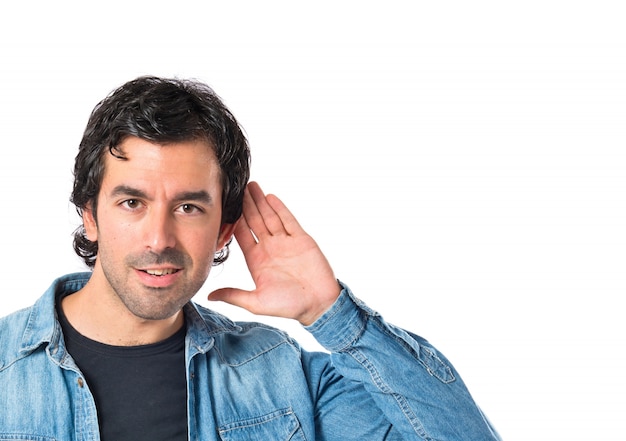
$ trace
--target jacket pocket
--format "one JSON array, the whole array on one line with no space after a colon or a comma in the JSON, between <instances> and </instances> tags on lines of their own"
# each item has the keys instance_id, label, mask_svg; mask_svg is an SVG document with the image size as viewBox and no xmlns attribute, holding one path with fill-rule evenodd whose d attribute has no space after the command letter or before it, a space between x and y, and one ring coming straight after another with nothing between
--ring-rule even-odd
<instances>
[{"instance_id":1,"label":"jacket pocket","mask_svg":"<svg viewBox=\"0 0 626 441\"><path fill-rule=\"evenodd\" d=\"M269 440L282 441L304 441L305 438L298 420L291 408L280 410L264 415L222 425L218 430L222 441L265 441Z\"/></svg>"}]
</instances>

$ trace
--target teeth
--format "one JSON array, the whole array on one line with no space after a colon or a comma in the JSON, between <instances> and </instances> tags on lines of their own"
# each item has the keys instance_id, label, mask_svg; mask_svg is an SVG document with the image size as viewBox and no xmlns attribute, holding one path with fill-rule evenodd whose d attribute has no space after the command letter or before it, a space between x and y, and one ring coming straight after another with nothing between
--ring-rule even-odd
<instances>
[{"instance_id":1,"label":"teeth","mask_svg":"<svg viewBox=\"0 0 626 441\"><path fill-rule=\"evenodd\" d=\"M177 270L173 269L147 269L149 270L145 270L148 274L156 276L160 276L170 274L172 274Z\"/></svg>"}]
</instances>

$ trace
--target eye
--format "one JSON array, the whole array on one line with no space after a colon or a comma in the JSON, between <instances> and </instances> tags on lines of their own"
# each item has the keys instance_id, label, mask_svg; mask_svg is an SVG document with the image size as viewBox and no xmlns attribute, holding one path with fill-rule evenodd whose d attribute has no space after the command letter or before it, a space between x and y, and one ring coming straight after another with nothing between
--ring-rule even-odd
<instances>
[{"instance_id":1,"label":"eye","mask_svg":"<svg viewBox=\"0 0 626 441\"><path fill-rule=\"evenodd\" d=\"M191 214L202 213L203 211L202 209L195 205L191 204L182 204L179 208L180 211L186 214Z\"/></svg>"},{"instance_id":2,"label":"eye","mask_svg":"<svg viewBox=\"0 0 626 441\"><path fill-rule=\"evenodd\" d=\"M140 203L138 200L134 199L129 199L124 201L120 204L124 207L130 210L134 210L140 207Z\"/></svg>"}]
</instances>

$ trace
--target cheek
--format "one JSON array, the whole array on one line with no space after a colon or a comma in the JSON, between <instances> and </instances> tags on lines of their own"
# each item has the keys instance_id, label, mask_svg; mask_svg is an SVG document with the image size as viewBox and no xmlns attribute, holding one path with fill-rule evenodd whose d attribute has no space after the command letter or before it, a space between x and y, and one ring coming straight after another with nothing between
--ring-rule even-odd
<instances>
[{"instance_id":1,"label":"cheek","mask_svg":"<svg viewBox=\"0 0 626 441\"><path fill-rule=\"evenodd\" d=\"M96 230L97 234L96 235L100 247L106 246L109 250L116 250L120 252L130 251L137 248L141 243L141 236L139 231L130 224L108 222L106 223L100 223Z\"/></svg>"},{"instance_id":2,"label":"cheek","mask_svg":"<svg viewBox=\"0 0 626 441\"><path fill-rule=\"evenodd\" d=\"M218 240L218 233L219 225L215 226L197 225L188 225L186 226L180 226L175 233L177 246L185 251L196 259L201 259L205 256L211 256L212 259Z\"/></svg>"},{"instance_id":3,"label":"cheek","mask_svg":"<svg viewBox=\"0 0 626 441\"><path fill-rule=\"evenodd\" d=\"M197 259L202 260L213 261L214 255L217 250L216 246L217 238L214 234L209 237L197 237L189 243L188 252L193 255Z\"/></svg>"}]
</instances>

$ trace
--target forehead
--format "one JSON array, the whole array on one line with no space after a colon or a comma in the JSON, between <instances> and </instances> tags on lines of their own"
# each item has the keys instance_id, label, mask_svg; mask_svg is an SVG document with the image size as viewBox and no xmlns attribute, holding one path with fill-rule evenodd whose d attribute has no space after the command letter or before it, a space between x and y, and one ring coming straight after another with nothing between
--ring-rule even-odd
<instances>
[{"instance_id":1,"label":"forehead","mask_svg":"<svg viewBox=\"0 0 626 441\"><path fill-rule=\"evenodd\" d=\"M212 147L207 141L189 141L165 144L158 144L135 137L128 137L119 145L117 150L121 153L120 158L109 153L105 155L103 183L103 188L108 184L114 185L123 182L133 182L151 187L156 187L165 185L183 187L196 187L206 189L220 184L220 168Z\"/></svg>"}]
</instances>

